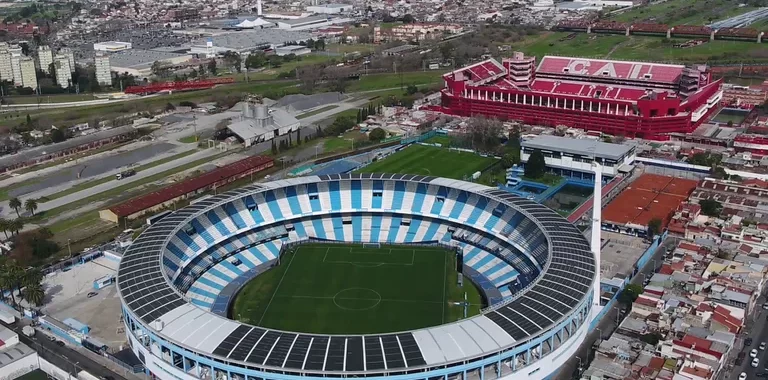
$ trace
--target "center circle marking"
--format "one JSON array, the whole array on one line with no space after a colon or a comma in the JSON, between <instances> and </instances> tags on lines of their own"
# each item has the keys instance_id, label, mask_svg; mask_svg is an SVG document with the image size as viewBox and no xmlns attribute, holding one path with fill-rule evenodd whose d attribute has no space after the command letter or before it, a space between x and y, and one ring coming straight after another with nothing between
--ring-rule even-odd
<instances>
[{"instance_id":1,"label":"center circle marking","mask_svg":"<svg viewBox=\"0 0 768 380\"><path fill-rule=\"evenodd\" d=\"M335 294L333 298L334 305L343 310L357 311L361 311L373 309L380 304L382 299L381 294L374 290L367 288L354 287L344 289Z\"/></svg>"}]
</instances>

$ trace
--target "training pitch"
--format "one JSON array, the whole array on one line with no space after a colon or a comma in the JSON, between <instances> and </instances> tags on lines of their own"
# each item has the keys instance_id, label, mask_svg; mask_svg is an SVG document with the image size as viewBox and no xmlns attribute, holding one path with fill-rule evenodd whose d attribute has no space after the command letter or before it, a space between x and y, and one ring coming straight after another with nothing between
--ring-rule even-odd
<instances>
[{"instance_id":1,"label":"training pitch","mask_svg":"<svg viewBox=\"0 0 768 380\"><path fill-rule=\"evenodd\" d=\"M243 322L276 329L300 332L334 334L365 334L391 332L421 328L456 321L464 316L464 308L455 303L462 302L466 291L469 304L468 316L477 314L482 305L479 291L465 278L463 287L458 287L455 252L440 248L396 245L369 246L342 244L304 244L284 254L279 265L252 280L237 294L232 311L232 317Z\"/></svg>"},{"instance_id":2,"label":"training pitch","mask_svg":"<svg viewBox=\"0 0 768 380\"><path fill-rule=\"evenodd\" d=\"M359 170L360 173L399 173L434 176L458 179L464 179L476 172L487 168L498 160L491 157L483 157L473 153L456 151L444 148L420 145L415 144L408 147L383 159L373 163Z\"/></svg>"}]
</instances>

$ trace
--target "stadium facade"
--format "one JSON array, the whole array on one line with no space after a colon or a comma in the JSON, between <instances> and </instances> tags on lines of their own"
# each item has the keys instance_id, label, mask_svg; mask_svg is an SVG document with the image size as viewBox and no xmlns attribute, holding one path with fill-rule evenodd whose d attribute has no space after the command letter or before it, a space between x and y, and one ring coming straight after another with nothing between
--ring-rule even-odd
<instances>
[{"instance_id":1,"label":"stadium facade","mask_svg":"<svg viewBox=\"0 0 768 380\"><path fill-rule=\"evenodd\" d=\"M161 379L294 379L348 377L411 379L498 379L547 379L573 355L587 335L597 284L596 258L581 232L549 208L495 188L444 178L397 174L350 174L296 178L254 185L208 198L168 215L145 231L126 252L120 264L117 280L127 337L133 350L151 374ZM449 324L416 330L368 335L329 335L288 332L248 325L225 317L236 279L275 263L285 245L311 238L332 241L450 245L463 253L464 272L485 294L491 306L478 315Z\"/></svg>"},{"instance_id":2,"label":"stadium facade","mask_svg":"<svg viewBox=\"0 0 768 380\"><path fill-rule=\"evenodd\" d=\"M435 110L462 116L483 115L553 127L561 125L630 137L658 138L663 134L676 132L687 133L697 128L718 105L722 99L721 80L713 81L708 66L687 67L682 65L544 56L536 67L536 58L515 52L511 58L505 58L500 62L490 58L443 75L445 86L442 92L442 105Z\"/></svg>"}]
</instances>

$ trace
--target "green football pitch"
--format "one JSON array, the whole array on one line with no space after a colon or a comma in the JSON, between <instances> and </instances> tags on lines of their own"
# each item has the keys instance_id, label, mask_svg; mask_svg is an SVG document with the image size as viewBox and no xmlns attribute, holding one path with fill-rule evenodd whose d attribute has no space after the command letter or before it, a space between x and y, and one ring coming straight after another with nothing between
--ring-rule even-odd
<instances>
[{"instance_id":1,"label":"green football pitch","mask_svg":"<svg viewBox=\"0 0 768 380\"><path fill-rule=\"evenodd\" d=\"M364 173L400 173L435 176L458 179L463 179L476 172L487 168L497 160L491 157L483 157L474 153L455 151L444 148L414 144L400 151L367 166L357 172Z\"/></svg>"},{"instance_id":2,"label":"green football pitch","mask_svg":"<svg viewBox=\"0 0 768 380\"><path fill-rule=\"evenodd\" d=\"M479 292L467 279L461 288L458 284L455 253L441 248L404 246L365 247L360 245L318 244L304 244L284 254L279 265L260 275L246 285L237 295L231 312L233 318L248 323L276 329L312 333L343 334L362 334L392 332L438 325L463 318L465 308L455 303L463 302L465 291L469 305L468 315L478 314L482 301Z\"/></svg>"}]
</instances>

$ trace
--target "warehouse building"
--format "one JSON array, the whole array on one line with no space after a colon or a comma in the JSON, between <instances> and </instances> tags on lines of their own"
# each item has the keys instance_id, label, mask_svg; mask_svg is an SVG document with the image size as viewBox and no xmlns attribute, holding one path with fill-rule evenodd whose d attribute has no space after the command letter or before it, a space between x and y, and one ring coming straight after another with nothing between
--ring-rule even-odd
<instances>
[{"instance_id":1,"label":"warehouse building","mask_svg":"<svg viewBox=\"0 0 768 380\"><path fill-rule=\"evenodd\" d=\"M296 19L277 20L277 25L279 29L290 30L306 30L315 29L332 25L355 21L348 18L332 18L326 15L318 15Z\"/></svg>"},{"instance_id":2,"label":"warehouse building","mask_svg":"<svg viewBox=\"0 0 768 380\"><path fill-rule=\"evenodd\" d=\"M109 58L111 70L120 73L126 72L131 75L139 79L148 78L153 74L151 68L154 63L158 61L168 65L176 65L184 63L193 58L190 54L179 54L153 50L142 50L132 49L122 51L112 54Z\"/></svg>"},{"instance_id":3,"label":"warehouse building","mask_svg":"<svg viewBox=\"0 0 768 380\"><path fill-rule=\"evenodd\" d=\"M320 14L336 14L347 13L353 11L353 6L349 4L344 4L333 3L329 4L317 5L308 6L306 11Z\"/></svg>"},{"instance_id":4,"label":"warehouse building","mask_svg":"<svg viewBox=\"0 0 768 380\"><path fill-rule=\"evenodd\" d=\"M233 51L242 54L247 54L251 52L274 48L287 44L285 43L306 41L312 37L311 33L296 31L289 31L273 28L240 32L236 32L200 39L193 41L190 53L197 54L209 57L222 54L228 51Z\"/></svg>"},{"instance_id":5,"label":"warehouse building","mask_svg":"<svg viewBox=\"0 0 768 380\"><path fill-rule=\"evenodd\" d=\"M94 43L93 47L95 51L109 52L109 53L127 50L132 48L132 43L128 42L113 41L104 42Z\"/></svg>"},{"instance_id":6,"label":"warehouse building","mask_svg":"<svg viewBox=\"0 0 768 380\"><path fill-rule=\"evenodd\" d=\"M242 103L242 114L240 119L226 127L233 133L243 140L245 146L248 147L257 143L270 140L278 136L286 134L296 130L300 128L300 121L281 108L275 108L271 109L266 105L256 101L247 101Z\"/></svg>"},{"instance_id":7,"label":"warehouse building","mask_svg":"<svg viewBox=\"0 0 768 380\"><path fill-rule=\"evenodd\" d=\"M186 199L209 190L214 189L269 168L274 165L273 159L265 156L253 156L242 160L226 165L203 174L163 188L148 194L127 201L99 212L101 219L117 223L122 219L133 220L147 213L171 206L178 201Z\"/></svg>"}]
</instances>

